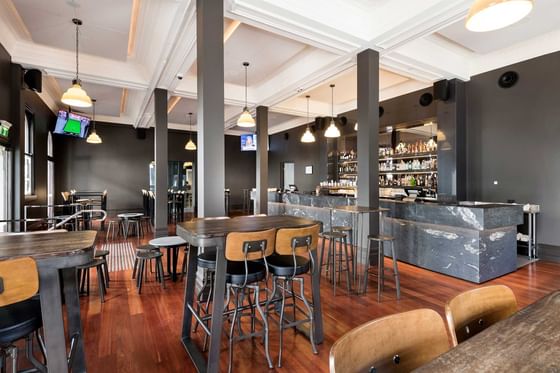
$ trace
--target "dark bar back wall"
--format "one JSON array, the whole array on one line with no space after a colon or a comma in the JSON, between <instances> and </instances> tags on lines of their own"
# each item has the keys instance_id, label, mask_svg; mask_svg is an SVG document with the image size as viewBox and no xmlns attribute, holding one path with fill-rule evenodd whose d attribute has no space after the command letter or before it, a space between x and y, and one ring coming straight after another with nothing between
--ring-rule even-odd
<instances>
[{"instance_id":1,"label":"dark bar back wall","mask_svg":"<svg viewBox=\"0 0 560 373\"><path fill-rule=\"evenodd\" d=\"M127 125L97 123L97 130L104 143L97 145L88 144L83 140L59 136L55 136L55 181L58 201L60 202L60 191L72 189L88 191L108 191L108 210L116 211L142 209L141 189L149 189L149 165L153 158L154 146L153 129L147 130L145 139L138 139L134 128ZM255 152L240 152L240 138L236 136L225 136L226 158L226 187L231 189L232 194L230 203L233 209L242 204L242 189L255 187ZM197 153L183 149L188 139L188 132L169 130L169 161L193 161ZM196 135L192 138L196 143Z\"/></svg>"}]
</instances>

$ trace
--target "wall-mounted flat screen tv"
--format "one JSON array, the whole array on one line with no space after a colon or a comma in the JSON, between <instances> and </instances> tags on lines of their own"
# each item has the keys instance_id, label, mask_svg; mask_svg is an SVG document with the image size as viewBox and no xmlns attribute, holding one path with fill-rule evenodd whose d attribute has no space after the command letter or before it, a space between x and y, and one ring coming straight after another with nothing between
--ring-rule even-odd
<instances>
[{"instance_id":1,"label":"wall-mounted flat screen tv","mask_svg":"<svg viewBox=\"0 0 560 373\"><path fill-rule=\"evenodd\" d=\"M241 151L256 151L257 147L257 138L256 134L244 134L242 135L241 136Z\"/></svg>"},{"instance_id":2,"label":"wall-mounted flat screen tv","mask_svg":"<svg viewBox=\"0 0 560 373\"><path fill-rule=\"evenodd\" d=\"M62 110L58 112L57 120L54 133L59 134L82 138L86 138L87 137L90 119L86 117Z\"/></svg>"}]
</instances>

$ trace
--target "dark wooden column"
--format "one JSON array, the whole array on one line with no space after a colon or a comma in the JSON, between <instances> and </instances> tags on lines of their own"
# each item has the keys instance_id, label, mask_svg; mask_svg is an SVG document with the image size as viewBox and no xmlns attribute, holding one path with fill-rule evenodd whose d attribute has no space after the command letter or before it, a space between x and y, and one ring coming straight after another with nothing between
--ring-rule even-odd
<instances>
[{"instance_id":1,"label":"dark wooden column","mask_svg":"<svg viewBox=\"0 0 560 373\"><path fill-rule=\"evenodd\" d=\"M268 214L268 107L262 106L258 106L256 112L257 153L256 158L256 190L255 213L258 214Z\"/></svg>"},{"instance_id":2,"label":"dark wooden column","mask_svg":"<svg viewBox=\"0 0 560 373\"><path fill-rule=\"evenodd\" d=\"M154 90L154 106L155 128L154 136L155 174L155 214L154 218L155 234L156 237L164 236L168 234L167 220L168 212L168 119L167 115L168 99L168 94L167 90L158 88Z\"/></svg>"},{"instance_id":3,"label":"dark wooden column","mask_svg":"<svg viewBox=\"0 0 560 373\"><path fill-rule=\"evenodd\" d=\"M437 100L438 154L438 200L452 202L466 200L466 95L465 82L455 79L448 82L448 96L447 100Z\"/></svg>"},{"instance_id":4,"label":"dark wooden column","mask_svg":"<svg viewBox=\"0 0 560 373\"><path fill-rule=\"evenodd\" d=\"M197 100L198 106L197 135L198 145L197 158L198 200L197 207L198 217L224 216L225 212L224 194L225 184L224 97L224 61L223 38L223 0L197 0Z\"/></svg>"},{"instance_id":5,"label":"dark wooden column","mask_svg":"<svg viewBox=\"0 0 560 373\"><path fill-rule=\"evenodd\" d=\"M369 49L357 54L357 98L358 124L359 122L357 141L358 165L358 204L362 206L379 207L379 189L378 185L379 171L378 153L379 119L379 52ZM369 233L378 233L378 219L370 219Z\"/></svg>"}]
</instances>

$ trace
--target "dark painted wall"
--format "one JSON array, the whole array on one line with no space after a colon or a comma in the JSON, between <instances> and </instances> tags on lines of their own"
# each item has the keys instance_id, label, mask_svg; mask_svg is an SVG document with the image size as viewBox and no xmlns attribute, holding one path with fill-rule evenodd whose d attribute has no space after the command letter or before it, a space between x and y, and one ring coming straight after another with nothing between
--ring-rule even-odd
<instances>
[{"instance_id":1,"label":"dark painted wall","mask_svg":"<svg viewBox=\"0 0 560 373\"><path fill-rule=\"evenodd\" d=\"M135 129L128 125L97 123L97 131L104 143L96 145L88 144L83 140L57 135L55 145L57 199L60 191L71 190L108 191L108 210L130 210L142 208L141 189L149 189L149 165L153 158L154 147L153 129L146 130L146 139L141 140L137 138ZM236 136L225 136L226 150L226 188L232 189L231 204L233 208L242 203L242 188L252 188L255 184L255 152L240 152L240 139ZM183 149L188 139L188 132L169 130L169 139L168 156L170 161L195 161L196 153ZM196 134L192 138L196 143Z\"/></svg>"},{"instance_id":2,"label":"dark painted wall","mask_svg":"<svg viewBox=\"0 0 560 373\"><path fill-rule=\"evenodd\" d=\"M541 205L541 213L537 220L539 241L546 244L560 245L560 95L557 90L560 85L560 53L555 53L472 77L471 81L467 84L467 120L468 198L474 200L506 202L509 198L521 203L535 203ZM519 81L515 86L509 89L500 88L497 83L499 76L507 70L513 70L519 73Z\"/></svg>"},{"instance_id":3,"label":"dark painted wall","mask_svg":"<svg viewBox=\"0 0 560 373\"><path fill-rule=\"evenodd\" d=\"M0 119L5 120L11 121L11 84L10 86L11 78L11 57L0 43Z\"/></svg>"}]
</instances>

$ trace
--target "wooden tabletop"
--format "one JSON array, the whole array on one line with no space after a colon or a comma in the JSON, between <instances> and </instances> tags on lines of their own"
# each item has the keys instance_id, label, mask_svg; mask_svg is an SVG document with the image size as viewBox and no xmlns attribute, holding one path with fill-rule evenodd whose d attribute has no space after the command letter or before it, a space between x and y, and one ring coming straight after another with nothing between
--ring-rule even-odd
<instances>
[{"instance_id":1,"label":"wooden tabletop","mask_svg":"<svg viewBox=\"0 0 560 373\"><path fill-rule=\"evenodd\" d=\"M298 217L281 215L283 216L259 216L247 218L220 219L218 220L197 220L178 223L177 227L184 230L197 237L206 238L221 237L226 235L230 232L243 232L258 231L276 228L294 228L310 226L315 224L319 224L319 222L308 219Z\"/></svg>"},{"instance_id":2,"label":"wooden tabletop","mask_svg":"<svg viewBox=\"0 0 560 373\"><path fill-rule=\"evenodd\" d=\"M91 249L94 245L97 231L77 231L75 232L55 232L46 234L0 235L0 260L13 258L23 256L28 256L37 259L48 258L60 256L71 256Z\"/></svg>"},{"instance_id":3,"label":"wooden tabletop","mask_svg":"<svg viewBox=\"0 0 560 373\"><path fill-rule=\"evenodd\" d=\"M349 205L343 205L345 206L340 206L334 207L334 210L339 211L349 212L356 213L368 213L379 212L388 211L390 210L386 208L376 207L365 206Z\"/></svg>"},{"instance_id":4,"label":"wooden tabletop","mask_svg":"<svg viewBox=\"0 0 560 373\"><path fill-rule=\"evenodd\" d=\"M556 291L510 317L492 326L436 359L429 364L418 369L414 372L533 372L558 372L560 368L560 291Z\"/></svg>"}]
</instances>

